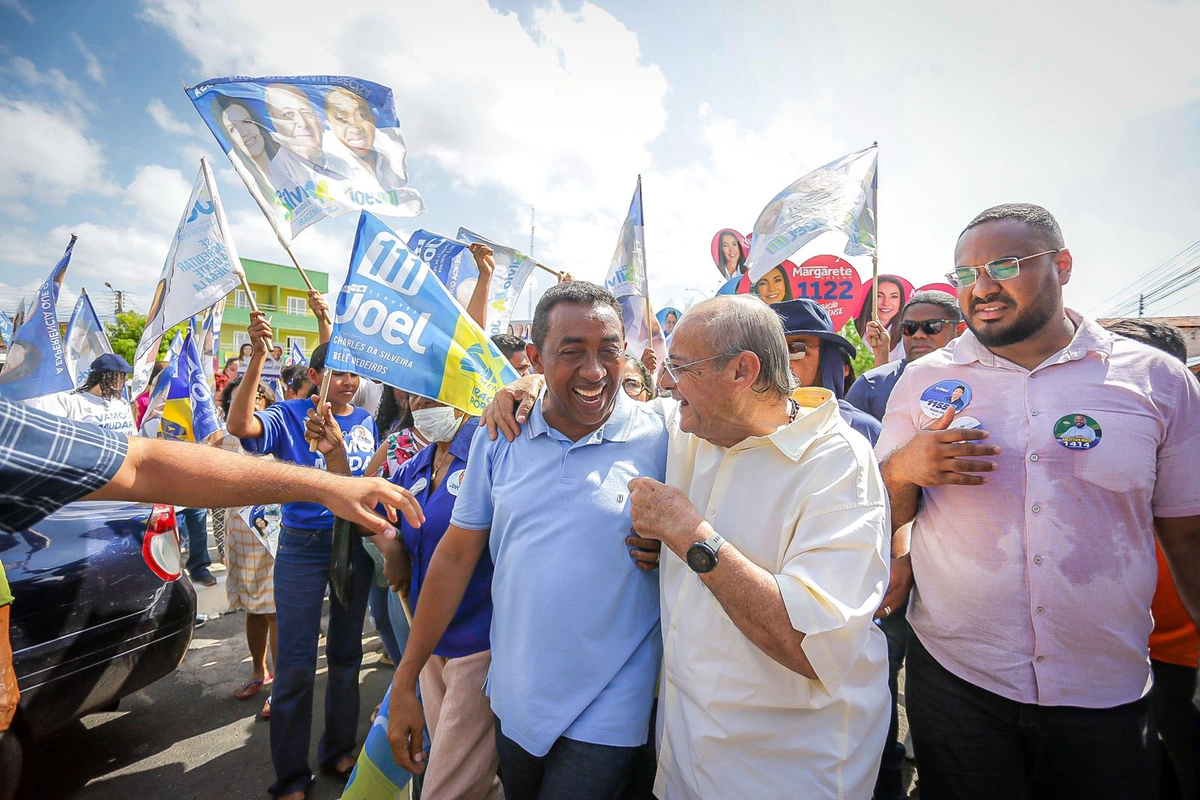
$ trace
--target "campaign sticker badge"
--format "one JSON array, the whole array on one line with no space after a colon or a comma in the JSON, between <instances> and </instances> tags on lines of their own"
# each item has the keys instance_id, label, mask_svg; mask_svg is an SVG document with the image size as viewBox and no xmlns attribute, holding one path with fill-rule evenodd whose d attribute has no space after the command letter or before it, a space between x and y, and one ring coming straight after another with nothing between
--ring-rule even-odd
<instances>
[{"instance_id":1,"label":"campaign sticker badge","mask_svg":"<svg viewBox=\"0 0 1200 800\"><path fill-rule=\"evenodd\" d=\"M414 496L422 492L427 487L428 483L427 479L423 477L419 477L412 485L409 490Z\"/></svg>"},{"instance_id":2,"label":"campaign sticker badge","mask_svg":"<svg viewBox=\"0 0 1200 800\"><path fill-rule=\"evenodd\" d=\"M1063 446L1072 450L1090 450L1100 443L1102 436L1102 429L1098 422L1091 417L1084 414L1076 413L1064 416L1055 423L1054 430L1054 437Z\"/></svg>"},{"instance_id":3,"label":"campaign sticker badge","mask_svg":"<svg viewBox=\"0 0 1200 800\"><path fill-rule=\"evenodd\" d=\"M459 469L448 476L446 480L446 486L449 493L453 496L458 496L460 491L463 479L465 473L465 469Z\"/></svg>"},{"instance_id":4,"label":"campaign sticker badge","mask_svg":"<svg viewBox=\"0 0 1200 800\"><path fill-rule=\"evenodd\" d=\"M922 410L928 416L935 419L940 418L949 407L953 406L957 414L962 412L969 404L972 398L972 391L966 383L956 380L943 380L932 385L923 392L920 398Z\"/></svg>"},{"instance_id":5,"label":"campaign sticker badge","mask_svg":"<svg viewBox=\"0 0 1200 800\"><path fill-rule=\"evenodd\" d=\"M982 429L982 423L976 418L970 416L956 417L950 425L948 429Z\"/></svg>"}]
</instances>

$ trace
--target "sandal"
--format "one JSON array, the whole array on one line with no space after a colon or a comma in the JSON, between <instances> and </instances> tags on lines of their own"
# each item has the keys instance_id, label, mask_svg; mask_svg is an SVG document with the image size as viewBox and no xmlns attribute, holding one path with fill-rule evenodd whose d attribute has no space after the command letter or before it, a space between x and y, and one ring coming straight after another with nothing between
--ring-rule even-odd
<instances>
[{"instance_id":1,"label":"sandal","mask_svg":"<svg viewBox=\"0 0 1200 800\"><path fill-rule=\"evenodd\" d=\"M238 700L246 700L252 698L259 692L267 678L264 678L242 683L240 688L232 694Z\"/></svg>"},{"instance_id":2,"label":"sandal","mask_svg":"<svg viewBox=\"0 0 1200 800\"><path fill-rule=\"evenodd\" d=\"M260 712L259 718L265 721L269 721L271 714L272 697L269 695Z\"/></svg>"}]
</instances>

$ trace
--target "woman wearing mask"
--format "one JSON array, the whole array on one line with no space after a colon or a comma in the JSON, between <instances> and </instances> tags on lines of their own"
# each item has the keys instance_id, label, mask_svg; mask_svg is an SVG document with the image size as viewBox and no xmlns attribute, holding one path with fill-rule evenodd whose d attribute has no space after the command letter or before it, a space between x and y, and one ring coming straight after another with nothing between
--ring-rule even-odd
<instances>
[{"instance_id":1,"label":"woman wearing mask","mask_svg":"<svg viewBox=\"0 0 1200 800\"><path fill-rule=\"evenodd\" d=\"M299 800L313 777L308 764L309 739L322 605L330 574L333 516L327 508L311 503L285 503L282 508L282 525L275 565L275 599L279 646L271 710L271 752L277 779L269 789L276 797ZM351 373L334 371L317 430L328 421L330 432L318 440L318 452L309 452L309 418L317 416L314 399L294 399L275 404L262 411L254 411L255 392L246 388L258 386L273 330L262 312L252 312L249 330L253 353L242 383L233 394L227 424L230 433L239 437L244 448L252 454L270 453L281 460L353 475L362 475L376 447L375 421L364 411L350 404L360 380ZM374 564L358 540L353 543L354 580L346 606L331 596L326 646L328 673L325 703L325 732L320 741L318 757L321 767L343 776L353 769L359 707L358 675L362 660L362 631ZM310 356L309 379L319 386L324 374L327 345L322 344ZM329 439L336 438L341 447L333 448Z\"/></svg>"}]
</instances>

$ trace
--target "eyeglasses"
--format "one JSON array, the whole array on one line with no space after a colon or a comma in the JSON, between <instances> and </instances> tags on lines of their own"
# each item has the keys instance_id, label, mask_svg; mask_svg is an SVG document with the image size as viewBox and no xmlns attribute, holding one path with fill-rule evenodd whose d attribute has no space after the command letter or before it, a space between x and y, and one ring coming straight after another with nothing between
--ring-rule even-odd
<instances>
[{"instance_id":1,"label":"eyeglasses","mask_svg":"<svg viewBox=\"0 0 1200 800\"><path fill-rule=\"evenodd\" d=\"M810 345L801 341L793 341L787 343L788 352L789 356L789 360L800 360L806 357L810 349L814 350L819 349L819 345Z\"/></svg>"},{"instance_id":2,"label":"eyeglasses","mask_svg":"<svg viewBox=\"0 0 1200 800\"><path fill-rule=\"evenodd\" d=\"M1018 277L1020 270L1020 264L1025 261L1046 255L1059 253L1060 249L1052 249L1020 258L1012 257L998 259L981 266L958 266L946 276L949 283L956 288L967 288L976 282L979 270L985 270L990 278L996 281L1003 281Z\"/></svg>"},{"instance_id":3,"label":"eyeglasses","mask_svg":"<svg viewBox=\"0 0 1200 800\"><path fill-rule=\"evenodd\" d=\"M736 354L726 353L720 354L686 363L677 365L673 363L672 359L668 356L663 363L663 367L674 383L680 383L680 375L700 364L722 358L730 358Z\"/></svg>"},{"instance_id":4,"label":"eyeglasses","mask_svg":"<svg viewBox=\"0 0 1200 800\"><path fill-rule=\"evenodd\" d=\"M947 324L956 324L962 320L956 319L932 319L918 322L916 321L905 321L901 323L900 328L903 335L907 336L911 336L915 335L918 329L922 330L925 334L930 336L935 335L941 332Z\"/></svg>"},{"instance_id":5,"label":"eyeglasses","mask_svg":"<svg viewBox=\"0 0 1200 800\"><path fill-rule=\"evenodd\" d=\"M622 385L627 394L632 397L636 398L644 394L650 394L649 390L639 378L631 377L623 380Z\"/></svg>"}]
</instances>

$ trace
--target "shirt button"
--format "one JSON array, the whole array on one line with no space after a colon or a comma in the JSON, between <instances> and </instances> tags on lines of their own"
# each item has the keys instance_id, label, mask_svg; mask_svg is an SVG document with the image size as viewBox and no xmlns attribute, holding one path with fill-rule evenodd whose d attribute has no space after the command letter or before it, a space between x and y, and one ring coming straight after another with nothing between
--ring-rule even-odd
<instances>
[{"instance_id":1,"label":"shirt button","mask_svg":"<svg viewBox=\"0 0 1200 800\"><path fill-rule=\"evenodd\" d=\"M739 452L735 451L731 453L730 454L730 458L735 459L738 457L738 453Z\"/></svg>"},{"instance_id":2,"label":"shirt button","mask_svg":"<svg viewBox=\"0 0 1200 800\"><path fill-rule=\"evenodd\" d=\"M1032 410L1031 413L1032 416L1038 416L1039 412L1038 410Z\"/></svg>"},{"instance_id":3,"label":"shirt button","mask_svg":"<svg viewBox=\"0 0 1200 800\"><path fill-rule=\"evenodd\" d=\"M1040 510L1040 505L1033 505L1031 510L1035 513L1039 513L1041 509Z\"/></svg>"},{"instance_id":4,"label":"shirt button","mask_svg":"<svg viewBox=\"0 0 1200 800\"><path fill-rule=\"evenodd\" d=\"M1044 613L1044 607L1039 606L1040 607L1037 607L1036 611L1039 615Z\"/></svg>"},{"instance_id":5,"label":"shirt button","mask_svg":"<svg viewBox=\"0 0 1200 800\"><path fill-rule=\"evenodd\" d=\"M1036 659L1037 662L1040 663L1044 661L1044 656L1037 656Z\"/></svg>"},{"instance_id":6,"label":"shirt button","mask_svg":"<svg viewBox=\"0 0 1200 800\"><path fill-rule=\"evenodd\" d=\"M671 625L671 629L674 631L678 629L678 624L673 622Z\"/></svg>"},{"instance_id":7,"label":"shirt button","mask_svg":"<svg viewBox=\"0 0 1200 800\"><path fill-rule=\"evenodd\" d=\"M710 516L714 515L716 511L715 507L709 507L706 513Z\"/></svg>"},{"instance_id":8,"label":"shirt button","mask_svg":"<svg viewBox=\"0 0 1200 800\"><path fill-rule=\"evenodd\" d=\"M1037 462L1039 459L1039 455L1035 453L1030 455L1030 461L1033 462Z\"/></svg>"},{"instance_id":9,"label":"shirt button","mask_svg":"<svg viewBox=\"0 0 1200 800\"><path fill-rule=\"evenodd\" d=\"M1041 556L1035 556L1033 560L1037 564L1041 564L1043 560Z\"/></svg>"}]
</instances>

